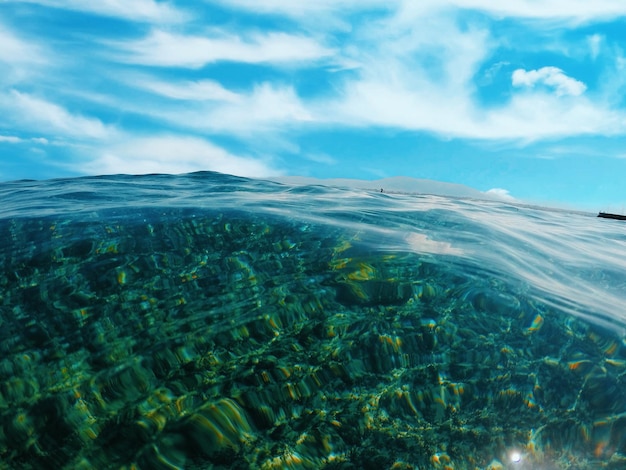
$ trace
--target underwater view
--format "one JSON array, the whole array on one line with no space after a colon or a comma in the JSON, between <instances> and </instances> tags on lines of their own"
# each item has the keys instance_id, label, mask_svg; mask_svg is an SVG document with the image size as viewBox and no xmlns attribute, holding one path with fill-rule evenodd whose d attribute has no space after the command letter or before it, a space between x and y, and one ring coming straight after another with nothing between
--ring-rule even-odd
<instances>
[{"instance_id":1,"label":"underwater view","mask_svg":"<svg viewBox=\"0 0 626 470\"><path fill-rule=\"evenodd\" d=\"M503 202L315 186L297 186L202 172L183 175L115 176L1 183L0 197L0 469L493 469L626 469L626 222L596 218L596 214L534 207Z\"/></svg>"}]
</instances>

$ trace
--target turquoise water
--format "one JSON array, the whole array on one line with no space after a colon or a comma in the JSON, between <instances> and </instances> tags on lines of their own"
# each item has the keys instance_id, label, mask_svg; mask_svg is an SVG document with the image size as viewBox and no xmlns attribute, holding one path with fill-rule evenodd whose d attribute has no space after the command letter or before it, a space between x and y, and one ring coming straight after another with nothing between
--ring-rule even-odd
<instances>
[{"instance_id":1,"label":"turquoise water","mask_svg":"<svg viewBox=\"0 0 626 470\"><path fill-rule=\"evenodd\" d=\"M316 186L296 187L211 173L177 176L119 176L0 184L0 469L352 468L481 469L626 468L626 224L589 214L436 196L391 194Z\"/></svg>"}]
</instances>

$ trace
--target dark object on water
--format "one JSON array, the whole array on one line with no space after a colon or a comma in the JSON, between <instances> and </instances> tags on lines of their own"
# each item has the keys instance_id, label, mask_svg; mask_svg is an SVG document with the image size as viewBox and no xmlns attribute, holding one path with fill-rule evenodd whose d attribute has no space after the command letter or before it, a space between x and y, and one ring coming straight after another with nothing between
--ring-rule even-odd
<instances>
[{"instance_id":1,"label":"dark object on water","mask_svg":"<svg viewBox=\"0 0 626 470\"><path fill-rule=\"evenodd\" d=\"M605 218L620 220L626 220L626 215L614 214L602 212L599 212L598 217Z\"/></svg>"}]
</instances>

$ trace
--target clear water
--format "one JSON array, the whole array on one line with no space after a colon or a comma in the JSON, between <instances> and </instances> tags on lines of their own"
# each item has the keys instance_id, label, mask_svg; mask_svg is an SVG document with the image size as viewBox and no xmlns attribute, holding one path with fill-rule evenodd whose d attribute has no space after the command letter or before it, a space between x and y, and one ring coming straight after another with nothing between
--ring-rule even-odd
<instances>
[{"instance_id":1,"label":"clear water","mask_svg":"<svg viewBox=\"0 0 626 470\"><path fill-rule=\"evenodd\" d=\"M178 176L120 176L1 184L0 194L0 469L77 468L85 469L268 468L490 468L626 468L626 224L588 214L433 196L387 194L317 186L295 187L210 173Z\"/></svg>"}]
</instances>

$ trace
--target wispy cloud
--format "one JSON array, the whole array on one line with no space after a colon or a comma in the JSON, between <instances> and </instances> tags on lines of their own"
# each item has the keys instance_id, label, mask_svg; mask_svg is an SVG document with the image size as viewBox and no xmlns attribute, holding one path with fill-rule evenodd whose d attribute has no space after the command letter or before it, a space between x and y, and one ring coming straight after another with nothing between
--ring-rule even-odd
<instances>
[{"instance_id":1,"label":"wispy cloud","mask_svg":"<svg viewBox=\"0 0 626 470\"><path fill-rule=\"evenodd\" d=\"M417 29L404 15L389 18L359 32L368 46L359 49L356 54L361 67L344 82L341 99L329 103L332 110L327 116L358 125L396 126L404 128L442 131L449 127L451 118L466 115L473 91L471 81L479 66L489 51L487 31L474 28L460 29L453 18L442 15L431 17L428 23Z\"/></svg>"},{"instance_id":2,"label":"wispy cloud","mask_svg":"<svg viewBox=\"0 0 626 470\"><path fill-rule=\"evenodd\" d=\"M241 95L227 89L218 82L213 80L181 81L172 81L168 82L148 77L132 77L132 84L151 92L174 100L191 101L218 101L235 102L240 101Z\"/></svg>"},{"instance_id":3,"label":"wispy cloud","mask_svg":"<svg viewBox=\"0 0 626 470\"><path fill-rule=\"evenodd\" d=\"M615 111L581 96L570 96L583 92L573 83L561 83L561 87L555 95L539 91L512 97L509 102L500 106L483 109L466 90L454 91L453 87L430 85L412 88L409 81L396 81L392 83L365 78L348 85L344 101L332 103L333 112L329 113L330 119L336 119L344 125L360 127L367 126L377 126L434 132L443 136L479 139L520 139L528 141L544 138L595 133L608 135L623 132L626 128L626 116L620 111Z\"/></svg>"},{"instance_id":4,"label":"wispy cloud","mask_svg":"<svg viewBox=\"0 0 626 470\"><path fill-rule=\"evenodd\" d=\"M34 137L25 139L20 137L7 135L0 135L0 142L12 144L18 144L28 142L44 145L50 144L49 143L48 139L40 137Z\"/></svg>"},{"instance_id":5,"label":"wispy cloud","mask_svg":"<svg viewBox=\"0 0 626 470\"><path fill-rule=\"evenodd\" d=\"M361 67L345 79L339 99L333 97L322 103L316 115L345 126L365 128L373 126L431 132L446 137L494 140L503 139L521 140L527 142L545 138L591 134L611 135L626 131L626 115L595 95L586 97L584 83L566 75L560 68L550 66L528 71L521 69L515 71L510 82L514 87L509 96L485 107L476 96L477 87L483 76L477 72L498 46L497 40L484 27L459 24L454 15L429 13L427 24L416 30L413 15L422 15L424 6L407 6L406 10L380 21L374 29L370 26L362 36L369 47L362 47L357 54Z\"/></svg>"},{"instance_id":6,"label":"wispy cloud","mask_svg":"<svg viewBox=\"0 0 626 470\"><path fill-rule=\"evenodd\" d=\"M281 14L293 17L308 17L315 13L344 12L348 10L380 9L402 11L412 14L416 12L424 13L436 10L462 9L477 10L498 17L515 17L541 19L567 19L579 22L585 22L600 18L613 18L617 16L626 15L626 5L612 0L599 0L592 2L581 0L546 0L539 3L533 0L511 0L504 2L495 2L491 0L448 0L444 2L437 0L423 0L418 2L411 0L321 0L315 2L295 2L291 0L214 0L224 5L273 15Z\"/></svg>"},{"instance_id":7,"label":"wispy cloud","mask_svg":"<svg viewBox=\"0 0 626 470\"><path fill-rule=\"evenodd\" d=\"M237 35L223 30L202 36L177 34L156 30L145 38L123 46L128 54L123 60L148 65L200 68L211 62L226 60L251 63L305 63L309 65L318 60L336 63L350 61L358 66L346 74L338 73L333 88L315 97L301 96L296 86L269 82L253 83L250 91L234 91L215 80L164 80L148 75L133 81L134 86L173 101L149 106L135 106L134 111L156 118L185 130L236 135L283 134L289 130L338 125L356 128L385 127L432 132L443 136L479 139L518 139L529 141L549 137L596 133L613 134L624 129L624 118L600 101L584 98L586 84L566 75L560 68L548 66L535 70L516 69L510 81L516 90L527 89L521 94L513 93L508 101L485 109L476 98L478 72L498 44L483 25L460 24L454 14L437 10L436 4L427 2L420 7L405 3L391 4L395 10L373 22L354 25L351 42L355 47L345 46L340 50L331 49L306 36L278 33ZM273 5L286 14L299 14L301 7L278 1L261 3L266 7ZM427 9L428 21L419 28L413 27ZM328 11L334 9L335 4L322 2L314 7ZM247 2L230 2L231 5L250 7ZM475 7L487 5L478 1L472 3ZM356 8L356 3L345 1L346 5ZM524 11L522 3L516 11Z\"/></svg>"},{"instance_id":8,"label":"wispy cloud","mask_svg":"<svg viewBox=\"0 0 626 470\"><path fill-rule=\"evenodd\" d=\"M204 36L176 34L156 29L143 39L131 42L116 43L123 52L119 59L129 63L166 67L201 68L207 64L219 61L233 61L247 63L298 63L310 65L311 61L315 61L332 55L332 50L305 36L276 32L263 34L253 33L246 35L237 35L224 31L213 32Z\"/></svg>"},{"instance_id":9,"label":"wispy cloud","mask_svg":"<svg viewBox=\"0 0 626 470\"><path fill-rule=\"evenodd\" d=\"M0 67L2 71L0 74L0 86L4 86L9 87L36 76L40 69L46 66L50 60L50 56L45 47L21 37L11 30L0 23Z\"/></svg>"},{"instance_id":10,"label":"wispy cloud","mask_svg":"<svg viewBox=\"0 0 626 470\"><path fill-rule=\"evenodd\" d=\"M100 120L72 113L61 106L40 98L11 89L8 93L0 96L0 108L11 111L10 120L12 124L18 123L31 131L38 131L44 134L54 134L64 137L69 137L93 139L102 139L112 134L114 130L103 124ZM0 117L0 121L8 125L7 117Z\"/></svg>"},{"instance_id":11,"label":"wispy cloud","mask_svg":"<svg viewBox=\"0 0 626 470\"><path fill-rule=\"evenodd\" d=\"M585 84L573 78L569 77L560 69L556 67L544 67L537 70L532 70L528 71L523 69L518 69L513 72L512 77L512 84L517 87L533 87L537 84L543 84L554 89L558 96L568 95L577 96L582 94L587 88Z\"/></svg>"},{"instance_id":12,"label":"wispy cloud","mask_svg":"<svg viewBox=\"0 0 626 470\"><path fill-rule=\"evenodd\" d=\"M116 0L103 0L93 1L71 0L29 0L29 3L60 9L79 11L84 12L107 16L116 17L133 21L163 23L176 23L181 22L189 18L189 14L173 6L172 2L168 2L149 0L134 0L130 1ZM18 1L10 0L6 3L21 3Z\"/></svg>"},{"instance_id":13,"label":"wispy cloud","mask_svg":"<svg viewBox=\"0 0 626 470\"><path fill-rule=\"evenodd\" d=\"M40 47L28 41L23 39L7 28L0 23L0 44L3 44L0 48L0 61L7 64L26 63L39 63L46 62L45 57Z\"/></svg>"},{"instance_id":14,"label":"wispy cloud","mask_svg":"<svg viewBox=\"0 0 626 470\"><path fill-rule=\"evenodd\" d=\"M226 131L231 129L235 132L256 132L264 130L276 130L278 126L297 126L303 123L310 123L315 119L312 113L298 95L294 88L290 86L276 86L270 83L263 83L254 88L251 93L241 97L237 102L227 102L206 111L207 119L203 122L199 122L197 127L220 131Z\"/></svg>"},{"instance_id":15,"label":"wispy cloud","mask_svg":"<svg viewBox=\"0 0 626 470\"><path fill-rule=\"evenodd\" d=\"M477 8L495 14L526 15L529 3L521 0L502 8L477 0L447 2L444 9L439 3L428 1L422 3L369 1L362 5L353 0L342 0L340 4L350 10L384 8L388 12L371 22L354 24L350 39L340 50L327 46L323 34L245 31L236 33L225 29L209 29L203 34L154 29L142 39L104 44L115 47L117 59L127 64L198 69L218 61L292 66L349 62L359 65L346 74L338 73L329 90L314 97L302 96L299 88L287 82L251 81L248 91L230 89L218 80L200 76L197 80L161 78L157 70L151 71L121 73L117 79L167 100L153 103L121 103L120 107L185 131L220 133L238 136L263 133L283 133L287 130L336 125L351 127L386 127L433 132L446 137L466 137L478 139L534 139L552 136L594 132L613 133L620 129L620 117L600 103L584 99L585 83L566 75L560 68L548 66L535 70L516 69L511 84L518 89L527 88L523 96L513 95L508 102L485 110L476 99L477 73L497 45L485 25L459 22L450 8ZM91 136L102 135L106 126L98 119L69 113L51 102L43 107L44 100L13 92L22 109L31 109L32 122L50 122L55 129L81 131ZM297 17L315 10L337 13L338 2L323 1L305 5L279 0L261 0L254 2L231 0L220 2L234 8L251 8L257 4L260 11L280 13ZM576 101L561 102L546 95L545 90L554 90L556 98L580 98ZM555 13L555 1L542 8L546 18ZM157 12L154 2L143 2L140 6L146 12ZM79 8L77 2L56 2L59 8ZM580 13L600 14L601 8L580 8ZM117 2L106 2L103 8L115 13ZM558 119L565 110L566 118ZM413 27L420 20L420 28Z\"/></svg>"},{"instance_id":16,"label":"wispy cloud","mask_svg":"<svg viewBox=\"0 0 626 470\"><path fill-rule=\"evenodd\" d=\"M292 86L280 86L267 82L256 85L253 89L245 93L235 93L223 88L207 87L212 89L209 92L201 86L195 89L184 90L180 83L172 85L172 89L165 89L160 86L154 87L152 82L136 83L140 88L177 95L178 99L169 105L159 105L148 107L133 104L129 105L134 112L140 112L182 129L240 136L258 135L260 133L280 134L290 129L297 128L315 121L316 117ZM205 99L195 99L192 104L186 101L180 102L184 99L192 99L192 93L197 98L200 93L205 93Z\"/></svg>"}]
</instances>

